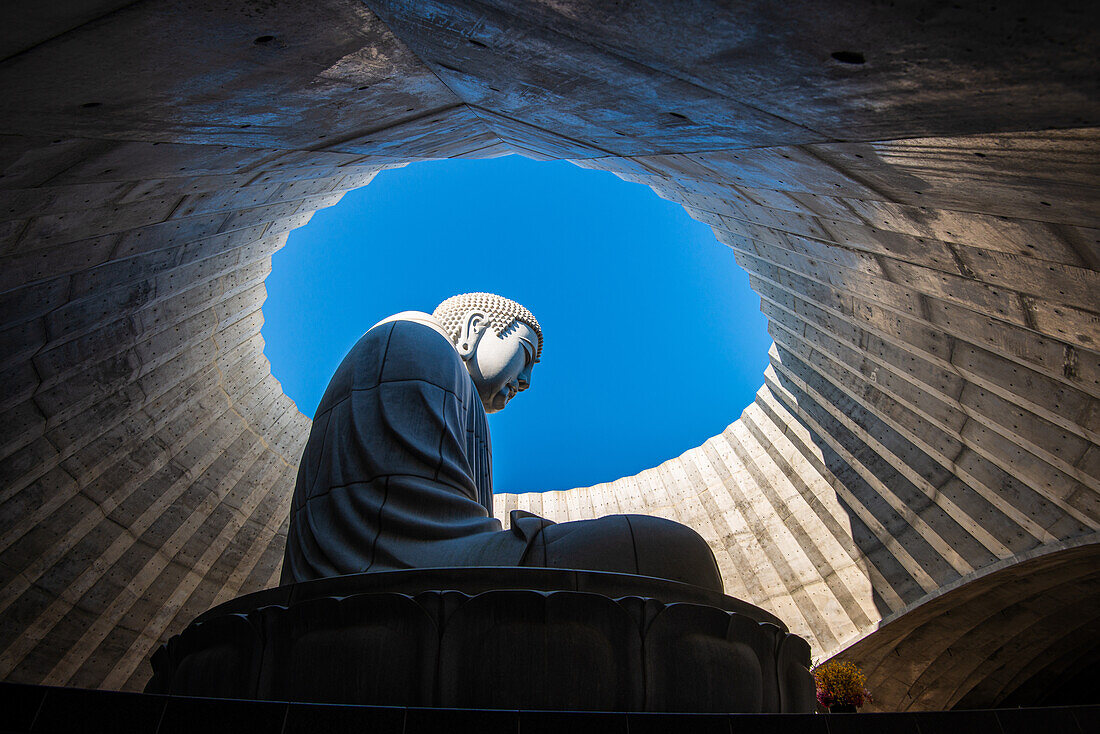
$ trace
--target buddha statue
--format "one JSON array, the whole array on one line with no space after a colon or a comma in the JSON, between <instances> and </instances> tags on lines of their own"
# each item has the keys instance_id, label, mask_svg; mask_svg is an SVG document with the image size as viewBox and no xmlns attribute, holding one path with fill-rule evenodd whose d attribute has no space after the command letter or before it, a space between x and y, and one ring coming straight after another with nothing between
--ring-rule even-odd
<instances>
[{"instance_id":1,"label":"buddha statue","mask_svg":"<svg viewBox=\"0 0 1100 734\"><path fill-rule=\"evenodd\" d=\"M527 566L618 572L680 581L722 592L722 582L713 555L705 541L691 529L666 519L639 515L620 515L557 524L523 511L512 511L509 531L493 516L491 450L487 415L502 410L530 386L543 349L543 331L531 311L514 301L490 293L469 293L447 299L430 314L410 310L390 317L370 328L339 365L319 405L301 462L293 497L282 575L282 584L348 574L414 568L482 566Z\"/></svg>"}]
</instances>

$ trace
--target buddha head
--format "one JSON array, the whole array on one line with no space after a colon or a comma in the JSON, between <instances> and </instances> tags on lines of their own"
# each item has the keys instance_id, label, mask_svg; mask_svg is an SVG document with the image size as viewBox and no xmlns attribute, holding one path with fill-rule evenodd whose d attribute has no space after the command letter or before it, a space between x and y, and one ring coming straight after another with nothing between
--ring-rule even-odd
<instances>
[{"instance_id":1,"label":"buddha head","mask_svg":"<svg viewBox=\"0 0 1100 734\"><path fill-rule=\"evenodd\" d=\"M541 356L543 336L538 322L530 311L515 301L490 293L469 293L447 298L432 313L450 337L472 378L486 412L493 413L503 409L514 396L530 387L532 370Z\"/></svg>"}]
</instances>

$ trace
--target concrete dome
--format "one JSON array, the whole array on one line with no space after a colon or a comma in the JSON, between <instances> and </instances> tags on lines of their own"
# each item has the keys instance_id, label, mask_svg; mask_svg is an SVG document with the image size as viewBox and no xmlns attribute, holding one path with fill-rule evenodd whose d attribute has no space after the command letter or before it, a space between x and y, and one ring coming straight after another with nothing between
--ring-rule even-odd
<instances>
[{"instance_id":1,"label":"concrete dome","mask_svg":"<svg viewBox=\"0 0 1100 734\"><path fill-rule=\"evenodd\" d=\"M384 168L435 158L520 154L598 168L648 186L710 226L749 273L775 342L764 384L752 405L719 436L638 476L567 492L498 496L500 510L524 507L556 520L643 511L689 523L714 546L729 592L776 613L812 643L816 658L841 655L865 665L884 708L937 708L1046 700L1055 685L1097 665L1100 496L1100 303L1095 32L1087 4L1060 3L1034 15L1024 2L977 9L908 1L873 7L863 3L654 3L626 9L588 2L419 4L346 0L302 4L105 2L45 9L22 2L5 5L0 84L6 101L0 148L0 676L11 681L140 690L153 648L214 603L277 583L295 467L310 425L271 376L260 331L269 260L291 231Z\"/></svg>"}]
</instances>

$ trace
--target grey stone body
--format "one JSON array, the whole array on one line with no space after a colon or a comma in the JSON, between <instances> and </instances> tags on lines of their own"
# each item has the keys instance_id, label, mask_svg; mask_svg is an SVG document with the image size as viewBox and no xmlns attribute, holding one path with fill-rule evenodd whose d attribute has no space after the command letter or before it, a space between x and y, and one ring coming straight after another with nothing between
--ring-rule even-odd
<instances>
[{"instance_id":1,"label":"grey stone body","mask_svg":"<svg viewBox=\"0 0 1100 734\"><path fill-rule=\"evenodd\" d=\"M422 324L400 320L381 323L364 334L337 369L319 405L297 475L281 580L285 584L348 574L416 568L466 566L531 566L609 571L667 578L722 592L721 574L706 541L690 528L662 518L620 515L557 525L529 513L514 511L509 532L493 516L490 436L485 412L469 373L452 345L439 332Z\"/></svg>"},{"instance_id":2,"label":"grey stone body","mask_svg":"<svg viewBox=\"0 0 1100 734\"><path fill-rule=\"evenodd\" d=\"M282 577L283 583L360 572L444 565L509 565L517 563L524 547L521 542L510 543L492 514L491 450L485 413L466 369L451 344L432 329L406 320L381 324L364 335L337 369L320 403L302 459L295 488ZM492 549L467 542L468 537L494 533L505 542Z\"/></svg>"}]
</instances>

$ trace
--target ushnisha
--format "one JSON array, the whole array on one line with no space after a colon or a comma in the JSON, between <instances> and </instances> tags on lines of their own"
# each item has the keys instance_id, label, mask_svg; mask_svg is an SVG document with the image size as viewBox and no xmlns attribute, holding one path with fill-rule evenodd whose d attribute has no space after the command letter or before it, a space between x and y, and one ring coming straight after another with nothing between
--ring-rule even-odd
<instances>
[{"instance_id":1,"label":"ushnisha","mask_svg":"<svg viewBox=\"0 0 1100 734\"><path fill-rule=\"evenodd\" d=\"M531 312L515 301L490 293L467 293L444 300L431 314L415 311L401 312L374 325L351 350L336 371L320 403L299 468L293 499L282 576L282 584L347 574L425 567L528 566L619 572L664 578L722 591L722 583L714 557L705 541L694 531L670 520L642 515L621 515L557 524L524 511L513 511L508 532L493 518L491 452L487 415L501 410L532 384L532 371L542 356L543 328Z\"/></svg>"}]
</instances>

